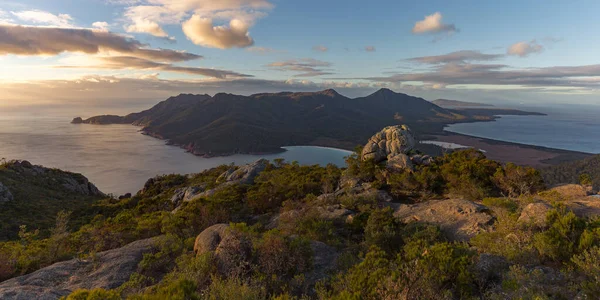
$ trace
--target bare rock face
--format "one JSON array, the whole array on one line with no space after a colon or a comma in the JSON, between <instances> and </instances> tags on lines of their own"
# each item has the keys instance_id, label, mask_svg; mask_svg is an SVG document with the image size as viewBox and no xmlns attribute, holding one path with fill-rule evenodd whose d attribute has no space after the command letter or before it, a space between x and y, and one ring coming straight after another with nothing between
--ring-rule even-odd
<instances>
[{"instance_id":1,"label":"bare rock face","mask_svg":"<svg viewBox=\"0 0 600 300\"><path fill-rule=\"evenodd\" d=\"M414 204L410 205L402 204L395 208L394 215L406 223L415 222L421 222L439 225L442 230L453 240L466 241L480 232L485 231L487 226L493 222L493 217L487 213L488 207L466 200L458 199L449 199L447 200L432 200L422 203Z\"/></svg>"},{"instance_id":2,"label":"bare rock face","mask_svg":"<svg viewBox=\"0 0 600 300\"><path fill-rule=\"evenodd\" d=\"M378 163L390 158L398 154L406 154L415 147L416 143L413 133L412 133L407 125L397 125L395 126L389 126L372 136L364 147L361 157L364 160L372 159Z\"/></svg>"},{"instance_id":3,"label":"bare rock face","mask_svg":"<svg viewBox=\"0 0 600 300\"><path fill-rule=\"evenodd\" d=\"M83 177L78 179L71 177L65 177L61 180L63 180L63 187L73 192L85 195L95 196L96 195L104 195L99 190L93 183L89 182L87 178Z\"/></svg>"},{"instance_id":4,"label":"bare rock face","mask_svg":"<svg viewBox=\"0 0 600 300\"><path fill-rule=\"evenodd\" d=\"M552 206L547 203L543 202L537 202L535 203L531 203L526 206L521 213L518 219L518 223L519 222L529 223L530 222L537 226L541 226L542 227L546 226L546 216L548 211L552 209Z\"/></svg>"},{"instance_id":5,"label":"bare rock face","mask_svg":"<svg viewBox=\"0 0 600 300\"><path fill-rule=\"evenodd\" d=\"M243 166L238 169L234 171L227 171L220 176L226 177L226 182L233 182L243 184L253 184L256 177L266 168L268 164L268 160L264 159L261 159L253 163Z\"/></svg>"},{"instance_id":6,"label":"bare rock face","mask_svg":"<svg viewBox=\"0 0 600 300\"><path fill-rule=\"evenodd\" d=\"M0 203L2 203L9 202L14 200L14 198L12 194L9 189L0 182Z\"/></svg>"},{"instance_id":7,"label":"bare rock face","mask_svg":"<svg viewBox=\"0 0 600 300\"><path fill-rule=\"evenodd\" d=\"M171 198L171 203L172 201L175 206L175 207L179 207L183 202L187 202L190 201L205 190L205 186L190 186L188 187L180 188L176 190L175 190L174 194Z\"/></svg>"},{"instance_id":8,"label":"bare rock face","mask_svg":"<svg viewBox=\"0 0 600 300\"><path fill-rule=\"evenodd\" d=\"M215 251L225 236L229 226L228 224L216 224L207 228L198 235L195 241L194 250L198 256L199 255L209 252Z\"/></svg>"},{"instance_id":9,"label":"bare rock face","mask_svg":"<svg viewBox=\"0 0 600 300\"><path fill-rule=\"evenodd\" d=\"M413 163L410 157L405 154L401 153L399 153L395 155L388 158L386 165L387 169L398 171L404 170L409 169L407 170L412 170L413 168Z\"/></svg>"},{"instance_id":10,"label":"bare rock face","mask_svg":"<svg viewBox=\"0 0 600 300\"><path fill-rule=\"evenodd\" d=\"M83 260L77 259L56 263L27 275L14 278L0 283L0 299L11 300L31 299L46 300L54 300L67 295L78 289L93 289L97 288L112 289L119 287L129 279L132 273L136 272L144 253L152 252L155 248L155 238L136 241L121 248L98 253L93 260Z\"/></svg>"}]
</instances>

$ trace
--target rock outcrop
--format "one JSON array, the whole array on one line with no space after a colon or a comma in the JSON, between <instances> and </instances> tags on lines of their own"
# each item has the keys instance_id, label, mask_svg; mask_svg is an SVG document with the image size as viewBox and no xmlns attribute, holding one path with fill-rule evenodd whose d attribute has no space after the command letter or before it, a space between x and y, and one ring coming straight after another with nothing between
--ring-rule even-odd
<instances>
[{"instance_id":1,"label":"rock outcrop","mask_svg":"<svg viewBox=\"0 0 600 300\"><path fill-rule=\"evenodd\" d=\"M13 200L15 199L9 189L0 182L0 203L9 202Z\"/></svg>"},{"instance_id":2,"label":"rock outcrop","mask_svg":"<svg viewBox=\"0 0 600 300\"><path fill-rule=\"evenodd\" d=\"M364 147L361 156L363 160L371 159L378 163L387 160L396 155L401 154L406 154L415 147L416 143L413 133L412 133L407 125L397 125L395 126L389 126L372 136Z\"/></svg>"},{"instance_id":3,"label":"rock outcrop","mask_svg":"<svg viewBox=\"0 0 600 300\"><path fill-rule=\"evenodd\" d=\"M194 250L197 255L201 255L205 253L215 251L225 236L229 227L229 224L216 224L207 228L198 235L195 241L194 246Z\"/></svg>"},{"instance_id":4,"label":"rock outcrop","mask_svg":"<svg viewBox=\"0 0 600 300\"><path fill-rule=\"evenodd\" d=\"M397 125L395 126L389 126L372 136L364 147L361 156L361 160L368 160L372 159L375 163L380 163L385 162L387 168L392 171L413 170L415 165L428 165L433 162L433 158L427 155L415 155L409 156L410 152L414 149L417 143L413 134L407 125Z\"/></svg>"},{"instance_id":5,"label":"rock outcrop","mask_svg":"<svg viewBox=\"0 0 600 300\"><path fill-rule=\"evenodd\" d=\"M205 190L206 186L192 186L188 187L182 188L177 189L171 199L175 207L179 207L183 202L187 202L192 200L193 199Z\"/></svg>"},{"instance_id":6,"label":"rock outcrop","mask_svg":"<svg viewBox=\"0 0 600 300\"><path fill-rule=\"evenodd\" d=\"M546 226L546 216L548 212L553 207L549 204L544 202L538 202L534 203L529 203L522 211L518 219L518 222L529 223L542 227Z\"/></svg>"},{"instance_id":7,"label":"rock outcrop","mask_svg":"<svg viewBox=\"0 0 600 300\"><path fill-rule=\"evenodd\" d=\"M268 164L268 160L264 159L261 159L257 161L240 167L236 170L229 170L222 174L219 178L225 178L225 183L236 183L249 185L254 183L254 179L263 171L265 170Z\"/></svg>"},{"instance_id":8,"label":"rock outcrop","mask_svg":"<svg viewBox=\"0 0 600 300\"><path fill-rule=\"evenodd\" d=\"M488 226L493 222L493 217L487 213L488 207L466 200L458 199L449 199L447 200L432 200L425 202L411 205L401 204L395 208L394 215L406 223L415 222L421 222L439 225L443 232L450 238L454 240L466 241L478 233L486 230Z\"/></svg>"},{"instance_id":9,"label":"rock outcrop","mask_svg":"<svg viewBox=\"0 0 600 300\"><path fill-rule=\"evenodd\" d=\"M70 191L84 195L96 196L97 195L102 195L98 188L92 183L88 181L88 179L82 176L78 178L64 176L62 179L63 183L63 187Z\"/></svg>"},{"instance_id":10,"label":"rock outcrop","mask_svg":"<svg viewBox=\"0 0 600 300\"><path fill-rule=\"evenodd\" d=\"M77 259L56 263L27 275L14 278L0 283L0 299L11 300L31 299L44 300L54 300L67 295L78 289L93 289L97 288L112 289L119 287L129 279L132 273L137 272L138 264L142 259L144 254L154 250L155 238L136 241L121 248L98 253L94 259L83 260Z\"/></svg>"}]
</instances>

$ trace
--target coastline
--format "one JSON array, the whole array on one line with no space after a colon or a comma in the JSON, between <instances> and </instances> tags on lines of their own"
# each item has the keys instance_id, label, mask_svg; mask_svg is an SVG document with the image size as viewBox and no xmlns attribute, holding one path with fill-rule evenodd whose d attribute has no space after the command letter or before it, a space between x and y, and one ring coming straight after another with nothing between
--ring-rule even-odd
<instances>
[{"instance_id":1,"label":"coastline","mask_svg":"<svg viewBox=\"0 0 600 300\"><path fill-rule=\"evenodd\" d=\"M442 142L453 143L484 150L487 158L505 163L510 162L521 165L525 165L537 167L543 167L587 158L595 154L532 145L509 142L498 140L467 135L445 131L441 133L429 135L429 139Z\"/></svg>"},{"instance_id":2,"label":"coastline","mask_svg":"<svg viewBox=\"0 0 600 300\"><path fill-rule=\"evenodd\" d=\"M595 155L589 153L511 142L451 132L444 129L449 125L453 124L483 122L493 122L505 115L515 115L511 113L520 112L516 115L534 115L540 116L547 115L542 113L497 109L482 109L501 113L490 115L447 123L429 124L421 133L421 140L432 140L442 142L458 144L478 149L484 150L487 157L504 163L511 162L521 165L526 165L538 167L543 167L586 158ZM355 146L348 142L338 141L325 138L319 138L305 145L283 146L271 151L249 152L240 152L206 153L196 151L192 144L181 144L175 143L155 133L142 129L138 131L144 135L163 140L168 145L176 146L196 156L207 158L218 157L225 157L238 154L259 155L267 155L287 152L286 147L300 147L304 146L319 147L352 152ZM438 154L444 151L438 146L432 147L438 147L437 151L431 148L422 150L429 154ZM140 125L130 124L131 125L141 127ZM420 128L415 128L417 132ZM509 112L504 114L500 112Z\"/></svg>"}]
</instances>

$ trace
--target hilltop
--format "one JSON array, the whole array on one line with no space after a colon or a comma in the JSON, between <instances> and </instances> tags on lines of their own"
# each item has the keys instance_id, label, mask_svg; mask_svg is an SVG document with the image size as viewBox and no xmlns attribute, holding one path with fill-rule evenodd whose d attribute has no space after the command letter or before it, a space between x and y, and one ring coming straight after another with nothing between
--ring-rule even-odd
<instances>
[{"instance_id":1,"label":"hilltop","mask_svg":"<svg viewBox=\"0 0 600 300\"><path fill-rule=\"evenodd\" d=\"M88 222L94 214L94 208L90 205L105 197L84 175L33 165L27 161L10 161L0 164L0 227L0 240L15 239L19 231L19 226L24 225L31 231L39 230L43 237L49 234L50 228L55 225L55 217L59 211L68 210L74 212L74 218L72 225L76 226Z\"/></svg>"},{"instance_id":2,"label":"hilltop","mask_svg":"<svg viewBox=\"0 0 600 300\"><path fill-rule=\"evenodd\" d=\"M432 132L440 132L447 123L490 120L495 118L496 111L461 112L443 108L421 98L394 92L388 89L382 89L368 96L351 99L330 89L318 92L301 92L262 93L249 96L220 93L213 96L184 94L170 98L145 111L124 116L98 116L87 119L75 118L72 123L99 124L131 124L143 126L143 132L151 136L167 140L172 144L180 146L197 155L210 156L230 155L237 153L246 153L253 154L282 152L281 146L309 145L335 147L352 150L381 128L389 125L406 124L412 126L417 134Z\"/></svg>"}]
</instances>

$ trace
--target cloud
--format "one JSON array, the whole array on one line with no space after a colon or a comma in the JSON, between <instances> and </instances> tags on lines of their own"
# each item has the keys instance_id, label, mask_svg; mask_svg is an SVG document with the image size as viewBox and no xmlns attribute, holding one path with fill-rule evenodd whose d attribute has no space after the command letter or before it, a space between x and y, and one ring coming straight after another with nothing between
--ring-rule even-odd
<instances>
[{"instance_id":1,"label":"cloud","mask_svg":"<svg viewBox=\"0 0 600 300\"><path fill-rule=\"evenodd\" d=\"M505 55L499 54L484 54L479 51L469 50L463 50L459 51L453 52L447 54L434 56L428 56L418 57L407 59L410 61L429 64L437 64L450 63L474 61L486 61L495 60L503 57Z\"/></svg>"},{"instance_id":2,"label":"cloud","mask_svg":"<svg viewBox=\"0 0 600 300\"><path fill-rule=\"evenodd\" d=\"M212 19L203 18L199 15L195 15L190 19L183 23L182 27L185 34L194 44L214 48L224 49L236 47L240 48L252 46L255 43L248 33L249 25L243 21L236 19L231 20L228 26L214 26Z\"/></svg>"},{"instance_id":3,"label":"cloud","mask_svg":"<svg viewBox=\"0 0 600 300\"><path fill-rule=\"evenodd\" d=\"M231 78L253 77L253 76L225 70L207 68L189 67L175 66L168 63L160 63L136 57L126 56L109 56L107 57L101 57L93 58L91 65L74 66L64 65L57 68L72 68L113 69L127 69L150 70L156 70L194 75L198 75L220 79Z\"/></svg>"},{"instance_id":4,"label":"cloud","mask_svg":"<svg viewBox=\"0 0 600 300\"><path fill-rule=\"evenodd\" d=\"M498 64L450 63L438 66L435 70L425 72L407 73L400 73L385 77L362 78L378 82L398 83L417 82L430 85L439 84L446 86L457 85L466 86L481 85L498 87L503 86L512 86L544 88L570 87L592 89L600 89L600 65L567 66L538 68L516 69L506 65Z\"/></svg>"},{"instance_id":5,"label":"cloud","mask_svg":"<svg viewBox=\"0 0 600 300\"><path fill-rule=\"evenodd\" d=\"M267 65L267 67L273 68L282 71L288 71L301 72L298 74L294 75L294 77L310 77L317 76L334 74L330 68L332 64L328 62L307 58L298 60L290 60L278 62L274 62Z\"/></svg>"},{"instance_id":6,"label":"cloud","mask_svg":"<svg viewBox=\"0 0 600 300\"><path fill-rule=\"evenodd\" d=\"M277 50L272 48L266 47L259 47L254 46L246 48L246 52L247 51L260 54L277 53L281 53L286 51Z\"/></svg>"},{"instance_id":7,"label":"cloud","mask_svg":"<svg viewBox=\"0 0 600 300\"><path fill-rule=\"evenodd\" d=\"M375 52L376 50L377 49L373 46L366 46L365 49L365 51L370 52Z\"/></svg>"},{"instance_id":8,"label":"cloud","mask_svg":"<svg viewBox=\"0 0 600 300\"><path fill-rule=\"evenodd\" d=\"M416 22L412 30L413 34L436 33L440 33L444 32L453 33L458 31L454 24L444 24L442 21L442 14L438 12L431 15L425 16L424 20Z\"/></svg>"},{"instance_id":9,"label":"cloud","mask_svg":"<svg viewBox=\"0 0 600 300\"><path fill-rule=\"evenodd\" d=\"M60 14L56 15L49 12L44 11L40 10L29 10L27 11L11 12L12 15L23 21L32 23L66 28L73 27L72 22L73 18L67 14Z\"/></svg>"},{"instance_id":10,"label":"cloud","mask_svg":"<svg viewBox=\"0 0 600 300\"><path fill-rule=\"evenodd\" d=\"M540 44L535 41L537 40L533 40L529 42L524 41L516 43L510 46L507 50L507 54L512 55L523 57L525 57L531 54L535 53L539 53L543 51L544 47Z\"/></svg>"},{"instance_id":11,"label":"cloud","mask_svg":"<svg viewBox=\"0 0 600 300\"><path fill-rule=\"evenodd\" d=\"M146 49L141 42L114 33L85 29L78 29L33 27L13 25L0 25L0 55L12 54L19 55L57 55L64 52L79 52L89 54L96 54L102 52L113 52L138 56L143 58L165 62L189 61L202 58L202 56L190 53L164 49Z\"/></svg>"},{"instance_id":12,"label":"cloud","mask_svg":"<svg viewBox=\"0 0 600 300\"><path fill-rule=\"evenodd\" d=\"M252 45L253 41L249 34L249 28L253 26L256 20L265 16L267 11L274 7L268 0L221 0L217 1L211 0L140 0L127 7L124 17L130 21L126 28L127 32L147 33L159 37L169 37L168 33L164 30L163 25L170 24L182 24L182 30L191 41L198 45L215 48L247 47Z\"/></svg>"},{"instance_id":13,"label":"cloud","mask_svg":"<svg viewBox=\"0 0 600 300\"><path fill-rule=\"evenodd\" d=\"M322 45L318 45L311 48L315 51L320 52L327 52L329 49L326 47Z\"/></svg>"},{"instance_id":14,"label":"cloud","mask_svg":"<svg viewBox=\"0 0 600 300\"><path fill-rule=\"evenodd\" d=\"M95 22L92 24L92 28L93 27L100 30L104 31L108 31L109 27L109 24L106 22Z\"/></svg>"}]
</instances>

